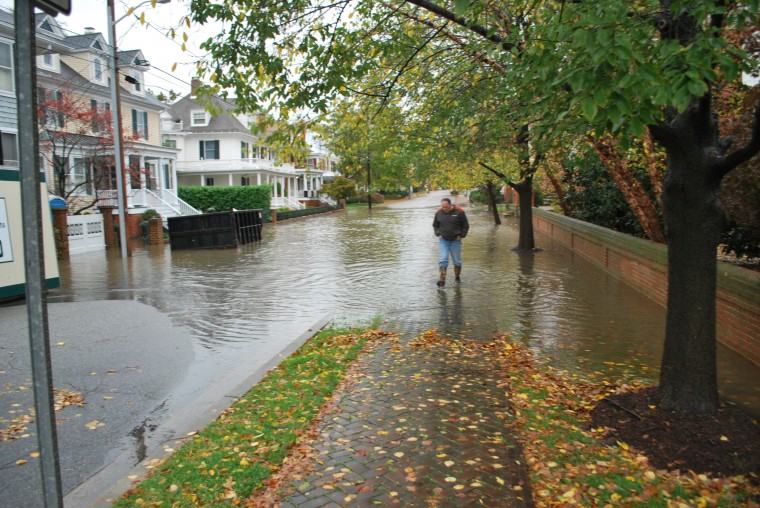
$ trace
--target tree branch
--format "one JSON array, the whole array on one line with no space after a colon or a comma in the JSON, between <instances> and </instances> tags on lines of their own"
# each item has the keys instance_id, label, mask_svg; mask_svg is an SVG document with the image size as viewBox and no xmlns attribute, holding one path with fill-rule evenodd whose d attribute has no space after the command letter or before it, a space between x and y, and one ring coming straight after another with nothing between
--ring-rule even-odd
<instances>
[{"instance_id":1,"label":"tree branch","mask_svg":"<svg viewBox=\"0 0 760 508\"><path fill-rule=\"evenodd\" d=\"M752 134L750 139L745 146L724 157L716 169L716 174L720 179L737 166L748 160L760 151L760 104L757 103L754 114L754 123L752 129Z\"/></svg>"},{"instance_id":2,"label":"tree branch","mask_svg":"<svg viewBox=\"0 0 760 508\"><path fill-rule=\"evenodd\" d=\"M515 183L511 182L507 176L486 164L481 161L478 161L479 164L494 174L498 177L505 183L509 186L515 188Z\"/></svg>"},{"instance_id":3,"label":"tree branch","mask_svg":"<svg viewBox=\"0 0 760 508\"><path fill-rule=\"evenodd\" d=\"M409 65L418 54L447 26L444 23L436 32L431 35L418 47L417 47L397 72L391 84L387 87L385 96L384 96L378 109L372 117L371 122L382 112L386 105L393 89L401 76Z\"/></svg>"},{"instance_id":4,"label":"tree branch","mask_svg":"<svg viewBox=\"0 0 760 508\"><path fill-rule=\"evenodd\" d=\"M456 16L453 12L438 5L428 0L407 0L408 3L415 5L457 24L481 36L487 40L498 44L504 49L508 51L514 48L514 45L508 42L502 37L495 33L491 33L487 28L470 22L465 17Z\"/></svg>"}]
</instances>

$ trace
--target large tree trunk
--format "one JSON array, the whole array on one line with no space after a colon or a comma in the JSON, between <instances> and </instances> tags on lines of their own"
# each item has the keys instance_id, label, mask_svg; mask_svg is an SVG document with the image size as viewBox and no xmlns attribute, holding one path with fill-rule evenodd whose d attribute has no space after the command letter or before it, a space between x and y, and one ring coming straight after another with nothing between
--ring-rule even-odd
<instances>
[{"instance_id":1,"label":"large tree trunk","mask_svg":"<svg viewBox=\"0 0 760 508\"><path fill-rule=\"evenodd\" d=\"M616 141L611 138L603 139L589 136L589 141L607 170L623 194L637 220L642 227L647 237L658 243L665 243L665 236L661 228L656 208L647 194L627 167L624 161L617 152L618 146Z\"/></svg>"},{"instance_id":2,"label":"large tree trunk","mask_svg":"<svg viewBox=\"0 0 760 508\"><path fill-rule=\"evenodd\" d=\"M489 209L492 211L495 225L500 225L501 221L498 210L496 200L495 190L493 182L489 181L486 184L486 191L488 199Z\"/></svg>"},{"instance_id":3,"label":"large tree trunk","mask_svg":"<svg viewBox=\"0 0 760 508\"><path fill-rule=\"evenodd\" d=\"M701 415L714 413L718 407L716 355L716 288L717 268L716 253L720 235L724 227L725 217L718 195L721 177L716 174L716 166L722 152L717 130L708 101L701 103L694 101L693 105L680 115L665 129L655 129L658 138L667 150L667 169L663 190L663 210L668 239L668 300L665 340L660 379L661 407Z\"/></svg>"},{"instance_id":4,"label":"large tree trunk","mask_svg":"<svg viewBox=\"0 0 760 508\"><path fill-rule=\"evenodd\" d=\"M535 249L534 232L532 218L532 198L533 194L532 175L515 184L509 184L518 192L520 213L519 220L519 237L518 246L511 250L517 252L521 252Z\"/></svg>"}]
</instances>

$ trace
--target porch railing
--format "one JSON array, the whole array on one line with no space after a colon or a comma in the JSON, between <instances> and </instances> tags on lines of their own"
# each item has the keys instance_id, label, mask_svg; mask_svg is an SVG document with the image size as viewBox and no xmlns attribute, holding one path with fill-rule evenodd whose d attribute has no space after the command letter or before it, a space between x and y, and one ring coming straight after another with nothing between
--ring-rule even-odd
<instances>
[{"instance_id":1,"label":"porch railing","mask_svg":"<svg viewBox=\"0 0 760 508\"><path fill-rule=\"evenodd\" d=\"M275 208L286 207L291 208L295 210L299 210L305 208L305 205L297 200L287 197L272 197L271 202L270 208L277 209Z\"/></svg>"}]
</instances>

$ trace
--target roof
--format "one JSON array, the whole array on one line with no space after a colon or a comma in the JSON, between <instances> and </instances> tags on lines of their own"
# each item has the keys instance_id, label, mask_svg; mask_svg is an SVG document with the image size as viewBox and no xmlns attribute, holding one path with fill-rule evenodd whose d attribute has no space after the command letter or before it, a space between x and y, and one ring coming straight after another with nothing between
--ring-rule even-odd
<instances>
[{"instance_id":1,"label":"roof","mask_svg":"<svg viewBox=\"0 0 760 508\"><path fill-rule=\"evenodd\" d=\"M239 121L235 116L236 110L236 106L216 96L211 97L211 101L213 109L222 112L212 115L208 125L202 127L196 126L192 126L192 111L202 110L206 110L206 107L189 94L168 107L167 111L175 121L179 120L183 122L183 131L193 133L218 132L238 132L251 134L250 129Z\"/></svg>"},{"instance_id":2,"label":"roof","mask_svg":"<svg viewBox=\"0 0 760 508\"><path fill-rule=\"evenodd\" d=\"M88 80L75 71L61 60L60 67L60 74L39 68L37 74L40 85L47 83L51 83L74 91L81 90L88 96L106 98L110 100L110 87L94 83ZM143 96L134 94L122 87L120 91L122 102L126 99L131 103L135 103L161 110L165 109L166 105L153 96L151 93L146 91Z\"/></svg>"}]
</instances>

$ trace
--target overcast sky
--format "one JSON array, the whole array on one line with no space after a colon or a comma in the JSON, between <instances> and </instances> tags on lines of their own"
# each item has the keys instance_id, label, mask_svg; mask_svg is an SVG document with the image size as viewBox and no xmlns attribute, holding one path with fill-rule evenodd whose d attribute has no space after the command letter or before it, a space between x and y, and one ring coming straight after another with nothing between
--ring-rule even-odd
<instances>
[{"instance_id":1,"label":"overcast sky","mask_svg":"<svg viewBox=\"0 0 760 508\"><path fill-rule=\"evenodd\" d=\"M119 21L116 26L118 50L141 50L151 65L150 71L146 73L146 86L156 93L162 92L167 93L170 89L184 95L190 91L190 82L195 72L195 62L202 57L203 53L198 46L213 32L206 27L193 26L190 30L184 25L178 29L175 40L168 39L165 35L172 26L177 27L182 17L189 12L190 0L171 0L170 4L158 5L153 10L149 2L135 10L134 14ZM56 20L69 35L83 34L86 27L91 27L102 33L108 42L107 21L107 0L71 0L72 12L70 16L57 15ZM142 0L115 0L115 16L117 20L126 14L129 6L138 6ZM187 53L181 50L183 30L188 32ZM0 7L11 10L14 4L13 0L0 0ZM144 11L146 24L142 26L137 18ZM172 73L172 65L177 64L176 70ZM15 0L23 3L29 0Z\"/></svg>"}]
</instances>

